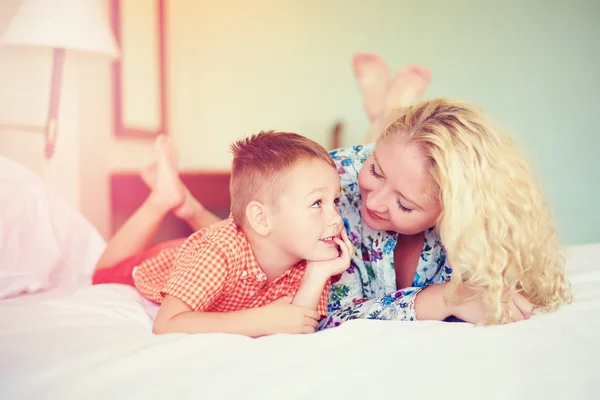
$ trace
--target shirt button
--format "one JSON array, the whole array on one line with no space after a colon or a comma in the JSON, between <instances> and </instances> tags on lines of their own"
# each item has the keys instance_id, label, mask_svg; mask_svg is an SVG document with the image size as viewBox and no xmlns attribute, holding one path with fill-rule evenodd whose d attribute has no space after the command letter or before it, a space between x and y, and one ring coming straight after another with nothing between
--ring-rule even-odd
<instances>
[{"instance_id":1,"label":"shirt button","mask_svg":"<svg viewBox=\"0 0 600 400\"><path fill-rule=\"evenodd\" d=\"M241 275L242 277L246 277L247 273L246 271L243 271Z\"/></svg>"},{"instance_id":2,"label":"shirt button","mask_svg":"<svg viewBox=\"0 0 600 400\"><path fill-rule=\"evenodd\" d=\"M250 296L254 296L255 292L254 291L250 291L249 294Z\"/></svg>"},{"instance_id":3,"label":"shirt button","mask_svg":"<svg viewBox=\"0 0 600 400\"><path fill-rule=\"evenodd\" d=\"M263 273L260 273L256 275L256 278L260 280L261 279L265 276Z\"/></svg>"}]
</instances>

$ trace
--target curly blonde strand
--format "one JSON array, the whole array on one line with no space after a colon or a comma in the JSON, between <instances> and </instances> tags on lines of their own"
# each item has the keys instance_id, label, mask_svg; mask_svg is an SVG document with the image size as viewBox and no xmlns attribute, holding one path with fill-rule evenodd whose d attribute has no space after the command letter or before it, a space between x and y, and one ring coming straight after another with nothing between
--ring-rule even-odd
<instances>
[{"instance_id":1,"label":"curly blonde strand","mask_svg":"<svg viewBox=\"0 0 600 400\"><path fill-rule=\"evenodd\" d=\"M446 297L448 301L460 301L457 291L462 283L473 289L481 297L489 312L489 324L504 322L506 295L520 292L543 311L555 311L563 302L572 300L571 288L564 274L568 260L565 250L560 244L548 205L530 167L509 136L492 127L481 111L469 104L445 99L434 99L400 110L386 129L380 140L399 136L418 146L428 160L429 174L439 188L439 197L443 210L436 225L454 273Z\"/></svg>"}]
</instances>

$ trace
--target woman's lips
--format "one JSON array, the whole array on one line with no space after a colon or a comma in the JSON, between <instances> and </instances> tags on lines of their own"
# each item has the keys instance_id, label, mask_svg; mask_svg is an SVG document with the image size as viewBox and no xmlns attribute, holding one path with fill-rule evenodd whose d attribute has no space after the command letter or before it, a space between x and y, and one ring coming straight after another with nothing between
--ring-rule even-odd
<instances>
[{"instance_id":1,"label":"woman's lips","mask_svg":"<svg viewBox=\"0 0 600 400\"><path fill-rule=\"evenodd\" d=\"M370 216L372 219L377 220L383 221L386 220L374 212L369 209L365 207L365 208L367 212Z\"/></svg>"}]
</instances>

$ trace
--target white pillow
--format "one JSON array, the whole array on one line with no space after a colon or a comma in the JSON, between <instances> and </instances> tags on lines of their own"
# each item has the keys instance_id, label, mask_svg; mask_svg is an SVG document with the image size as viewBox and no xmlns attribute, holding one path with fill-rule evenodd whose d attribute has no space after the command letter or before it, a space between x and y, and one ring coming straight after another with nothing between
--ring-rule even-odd
<instances>
[{"instance_id":1,"label":"white pillow","mask_svg":"<svg viewBox=\"0 0 600 400\"><path fill-rule=\"evenodd\" d=\"M0 155L0 299L71 284L90 283L94 267L104 248L105 242L99 233L86 219L59 196L35 173Z\"/></svg>"}]
</instances>

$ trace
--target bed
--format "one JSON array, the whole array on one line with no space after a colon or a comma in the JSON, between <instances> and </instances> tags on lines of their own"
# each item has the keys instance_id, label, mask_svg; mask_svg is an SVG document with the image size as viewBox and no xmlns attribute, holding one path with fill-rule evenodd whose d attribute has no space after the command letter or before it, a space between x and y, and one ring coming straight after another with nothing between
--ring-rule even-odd
<instances>
[{"instance_id":1,"label":"bed","mask_svg":"<svg viewBox=\"0 0 600 400\"><path fill-rule=\"evenodd\" d=\"M462 323L420 322L350 321L337 328L309 335L282 335L253 339L241 336L220 334L155 336L150 332L156 307L139 296L133 288L121 285L89 285L94 258L102 251L103 244L96 232L74 210L70 210L33 175L19 176L0 169L0 183L4 185L10 177L13 181L11 197L2 196L3 225L8 221L13 224L0 238L0 286L5 288L17 271L23 272L0 301L0 399L152 399L156 398L199 399L413 398L502 399L600 399L600 243L569 247L572 261L567 272L576 292L576 301L554 314L533 316L530 320L505 326L478 328ZM37 245L32 240L54 243L61 252L49 256L30 250ZM35 225L7 218L6 209L34 214ZM21 246L7 248L8 232L22 237ZM22 200L15 195L15 181L28 183Z\"/></svg>"}]
</instances>

